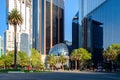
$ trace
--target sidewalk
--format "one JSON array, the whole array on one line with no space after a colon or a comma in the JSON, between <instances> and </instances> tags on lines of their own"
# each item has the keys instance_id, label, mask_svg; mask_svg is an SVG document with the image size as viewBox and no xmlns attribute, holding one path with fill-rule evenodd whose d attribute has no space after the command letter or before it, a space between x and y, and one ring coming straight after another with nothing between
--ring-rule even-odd
<instances>
[{"instance_id":1,"label":"sidewalk","mask_svg":"<svg viewBox=\"0 0 120 80\"><path fill-rule=\"evenodd\" d=\"M95 71L85 71L73 70L67 70L69 71L65 70L54 70L51 72L60 72L73 73L90 73Z\"/></svg>"}]
</instances>

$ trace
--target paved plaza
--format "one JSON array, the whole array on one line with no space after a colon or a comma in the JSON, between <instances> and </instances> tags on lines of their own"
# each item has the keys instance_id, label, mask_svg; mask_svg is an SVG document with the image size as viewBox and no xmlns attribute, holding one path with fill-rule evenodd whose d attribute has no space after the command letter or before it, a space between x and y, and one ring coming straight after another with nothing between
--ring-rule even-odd
<instances>
[{"instance_id":1,"label":"paved plaza","mask_svg":"<svg viewBox=\"0 0 120 80\"><path fill-rule=\"evenodd\" d=\"M114 73L103 73L89 72L45 72L41 73L0 73L0 80L120 80L120 74Z\"/></svg>"}]
</instances>

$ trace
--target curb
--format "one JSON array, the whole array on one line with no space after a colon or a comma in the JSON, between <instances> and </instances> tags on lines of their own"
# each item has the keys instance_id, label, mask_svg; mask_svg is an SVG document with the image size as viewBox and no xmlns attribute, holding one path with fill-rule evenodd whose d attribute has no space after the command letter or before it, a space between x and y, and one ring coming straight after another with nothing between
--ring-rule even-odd
<instances>
[{"instance_id":1,"label":"curb","mask_svg":"<svg viewBox=\"0 0 120 80\"><path fill-rule=\"evenodd\" d=\"M24 73L26 72L20 71L8 71L8 73Z\"/></svg>"}]
</instances>

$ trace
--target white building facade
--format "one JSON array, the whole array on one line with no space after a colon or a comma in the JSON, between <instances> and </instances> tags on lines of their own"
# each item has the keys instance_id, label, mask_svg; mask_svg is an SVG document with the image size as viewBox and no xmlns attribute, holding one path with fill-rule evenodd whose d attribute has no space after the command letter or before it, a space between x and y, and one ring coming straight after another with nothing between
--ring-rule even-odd
<instances>
[{"instance_id":1,"label":"white building facade","mask_svg":"<svg viewBox=\"0 0 120 80\"><path fill-rule=\"evenodd\" d=\"M32 34L32 1L30 0L7 0L8 12L11 12L12 9L17 8L17 9L21 14L23 18L23 24L18 26L17 24L17 38L16 36L17 42L17 50L20 51L24 51L28 54L30 54L30 50L32 47L32 36L31 38ZM6 50L14 50L14 27L12 25L8 25L8 30L6 32ZM26 36L27 34L27 38Z\"/></svg>"}]
</instances>

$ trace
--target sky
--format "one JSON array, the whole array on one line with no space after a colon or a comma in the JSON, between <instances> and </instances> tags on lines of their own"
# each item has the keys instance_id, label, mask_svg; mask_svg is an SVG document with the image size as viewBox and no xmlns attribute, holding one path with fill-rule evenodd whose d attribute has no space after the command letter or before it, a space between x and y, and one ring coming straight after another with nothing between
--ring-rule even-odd
<instances>
[{"instance_id":1,"label":"sky","mask_svg":"<svg viewBox=\"0 0 120 80\"><path fill-rule=\"evenodd\" d=\"M74 17L78 10L78 0L65 0L65 40L72 41L72 18ZM0 35L4 34L2 33L5 32L6 28L7 28L6 23L6 18L7 20L6 15L6 5L5 1L7 0L0 0Z\"/></svg>"},{"instance_id":2,"label":"sky","mask_svg":"<svg viewBox=\"0 0 120 80\"><path fill-rule=\"evenodd\" d=\"M5 31L7 27L6 24L6 2L5 1L7 0L0 0L0 35L2 35Z\"/></svg>"},{"instance_id":3,"label":"sky","mask_svg":"<svg viewBox=\"0 0 120 80\"><path fill-rule=\"evenodd\" d=\"M65 40L72 41L72 20L73 18L76 14L78 10L78 0L65 0Z\"/></svg>"}]
</instances>

